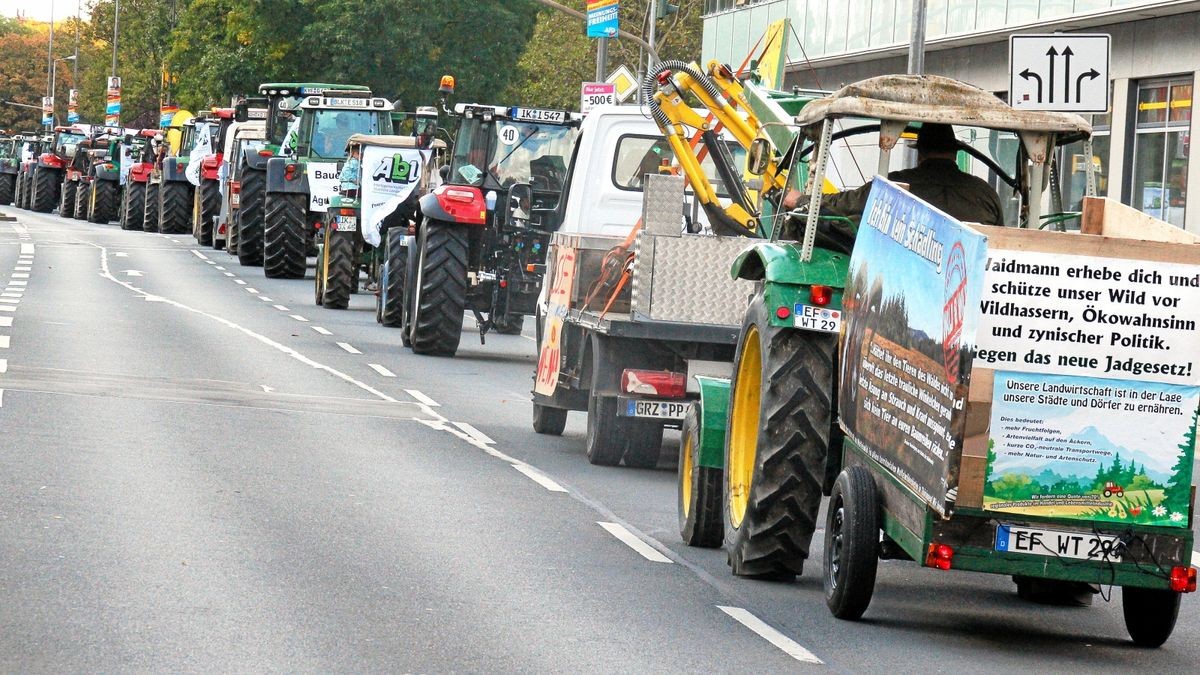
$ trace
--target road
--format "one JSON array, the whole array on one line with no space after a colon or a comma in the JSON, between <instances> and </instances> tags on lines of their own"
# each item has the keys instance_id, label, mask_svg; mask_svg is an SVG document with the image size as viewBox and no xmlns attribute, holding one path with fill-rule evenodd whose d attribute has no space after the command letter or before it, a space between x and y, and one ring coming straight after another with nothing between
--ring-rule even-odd
<instances>
[{"instance_id":1,"label":"road","mask_svg":"<svg viewBox=\"0 0 1200 675\"><path fill-rule=\"evenodd\" d=\"M533 345L530 336L489 335L485 346L469 327L457 358L416 357L400 347L397 333L374 323L372 296L356 295L346 312L314 307L311 282L269 280L224 253L198 247L189 237L130 232L9 208L17 220L0 226L0 503L0 669L7 671L193 671L785 672L829 667L849 672L1022 670L1191 672L1200 660L1200 622L1194 597L1186 597L1175 636L1160 650L1137 650L1127 639L1118 597L1086 608L1052 607L1021 602L1008 578L927 570L906 562L882 562L873 604L859 624L835 621L823 605L819 533L806 574L792 584L733 579L721 551L685 548L677 535L674 469L679 441L671 433L657 471L594 467L583 456L584 418L573 415L562 438L534 435L529 424Z\"/></svg>"}]
</instances>

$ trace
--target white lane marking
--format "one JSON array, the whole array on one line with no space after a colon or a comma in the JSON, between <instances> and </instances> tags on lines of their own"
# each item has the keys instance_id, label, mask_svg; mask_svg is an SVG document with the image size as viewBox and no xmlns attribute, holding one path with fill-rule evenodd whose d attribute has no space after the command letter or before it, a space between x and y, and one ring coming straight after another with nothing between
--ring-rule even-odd
<instances>
[{"instance_id":1,"label":"white lane marking","mask_svg":"<svg viewBox=\"0 0 1200 675\"><path fill-rule=\"evenodd\" d=\"M565 493L568 491L557 483L538 471L527 465L521 464L512 464L513 468L520 472L549 491Z\"/></svg>"},{"instance_id":2,"label":"white lane marking","mask_svg":"<svg viewBox=\"0 0 1200 675\"><path fill-rule=\"evenodd\" d=\"M453 422L453 424L469 435L485 444L495 444L495 441L469 423L463 422Z\"/></svg>"},{"instance_id":3,"label":"white lane marking","mask_svg":"<svg viewBox=\"0 0 1200 675\"><path fill-rule=\"evenodd\" d=\"M309 322L309 320L301 315L293 314L289 316L297 321L304 322Z\"/></svg>"},{"instance_id":4,"label":"white lane marking","mask_svg":"<svg viewBox=\"0 0 1200 675\"><path fill-rule=\"evenodd\" d=\"M263 389L264 393L272 393L275 389L267 385L261 385L259 386Z\"/></svg>"},{"instance_id":5,"label":"white lane marking","mask_svg":"<svg viewBox=\"0 0 1200 675\"><path fill-rule=\"evenodd\" d=\"M14 305L19 304L20 300L19 298L5 297L14 294L0 294L0 303Z\"/></svg>"},{"instance_id":6,"label":"white lane marking","mask_svg":"<svg viewBox=\"0 0 1200 675\"><path fill-rule=\"evenodd\" d=\"M280 311L289 311L291 310L287 307L279 304L277 304L273 305L274 308Z\"/></svg>"},{"instance_id":7,"label":"white lane marking","mask_svg":"<svg viewBox=\"0 0 1200 675\"><path fill-rule=\"evenodd\" d=\"M125 270L124 272L127 276L132 277L140 277L144 276L141 271L133 270Z\"/></svg>"},{"instance_id":8,"label":"white lane marking","mask_svg":"<svg viewBox=\"0 0 1200 675\"><path fill-rule=\"evenodd\" d=\"M16 307L8 305L4 305L0 304L0 311L13 312L15 311Z\"/></svg>"},{"instance_id":9,"label":"white lane marking","mask_svg":"<svg viewBox=\"0 0 1200 675\"><path fill-rule=\"evenodd\" d=\"M823 662L808 650L769 625L748 611L742 608L717 605L719 609L770 643L798 661L823 666Z\"/></svg>"},{"instance_id":10,"label":"white lane marking","mask_svg":"<svg viewBox=\"0 0 1200 675\"><path fill-rule=\"evenodd\" d=\"M14 266L14 272L31 272L31 267L29 266Z\"/></svg>"},{"instance_id":11,"label":"white lane marking","mask_svg":"<svg viewBox=\"0 0 1200 675\"><path fill-rule=\"evenodd\" d=\"M0 335L0 349L8 349L10 346L10 336L6 335Z\"/></svg>"},{"instance_id":12,"label":"white lane marking","mask_svg":"<svg viewBox=\"0 0 1200 675\"><path fill-rule=\"evenodd\" d=\"M247 288L243 289L252 294L259 294L258 290L253 288L247 287Z\"/></svg>"},{"instance_id":13,"label":"white lane marking","mask_svg":"<svg viewBox=\"0 0 1200 675\"><path fill-rule=\"evenodd\" d=\"M234 282L239 285L246 285L247 283L246 281L239 279L235 279Z\"/></svg>"},{"instance_id":14,"label":"white lane marking","mask_svg":"<svg viewBox=\"0 0 1200 675\"><path fill-rule=\"evenodd\" d=\"M9 286L27 286L29 281L24 280L13 280L9 282Z\"/></svg>"},{"instance_id":15,"label":"white lane marking","mask_svg":"<svg viewBox=\"0 0 1200 675\"><path fill-rule=\"evenodd\" d=\"M23 297L23 292L8 291L6 292L0 293L0 297L9 298L19 298Z\"/></svg>"},{"instance_id":16,"label":"white lane marking","mask_svg":"<svg viewBox=\"0 0 1200 675\"><path fill-rule=\"evenodd\" d=\"M362 352L358 350L349 344L344 342L337 342L336 344L341 348L347 352L351 354L362 354Z\"/></svg>"},{"instance_id":17,"label":"white lane marking","mask_svg":"<svg viewBox=\"0 0 1200 675\"><path fill-rule=\"evenodd\" d=\"M396 377L394 373L389 370L385 367L379 364L375 364L367 364L369 368L370 368L376 372L381 376L391 378Z\"/></svg>"},{"instance_id":18,"label":"white lane marking","mask_svg":"<svg viewBox=\"0 0 1200 675\"><path fill-rule=\"evenodd\" d=\"M21 244L21 248L20 250L21 254L33 254L35 251L35 246L32 244Z\"/></svg>"},{"instance_id":19,"label":"white lane marking","mask_svg":"<svg viewBox=\"0 0 1200 675\"><path fill-rule=\"evenodd\" d=\"M0 407L4 406L3 405L3 396L4 390L0 388Z\"/></svg>"},{"instance_id":20,"label":"white lane marking","mask_svg":"<svg viewBox=\"0 0 1200 675\"><path fill-rule=\"evenodd\" d=\"M274 301L270 298L266 296L259 296L259 299L265 302L272 302Z\"/></svg>"},{"instance_id":21,"label":"white lane marking","mask_svg":"<svg viewBox=\"0 0 1200 675\"><path fill-rule=\"evenodd\" d=\"M420 391L413 389L406 389L405 391L413 398L429 407L440 407L440 404Z\"/></svg>"},{"instance_id":22,"label":"white lane marking","mask_svg":"<svg viewBox=\"0 0 1200 675\"><path fill-rule=\"evenodd\" d=\"M216 270L225 271L226 269L225 267L221 266L216 266L215 268ZM213 264L215 265L215 261Z\"/></svg>"},{"instance_id":23,"label":"white lane marking","mask_svg":"<svg viewBox=\"0 0 1200 675\"><path fill-rule=\"evenodd\" d=\"M0 317L0 327L11 327L13 323L13 317L5 316Z\"/></svg>"},{"instance_id":24,"label":"white lane marking","mask_svg":"<svg viewBox=\"0 0 1200 675\"><path fill-rule=\"evenodd\" d=\"M0 359L0 374L6 373L8 368L8 364L7 359Z\"/></svg>"},{"instance_id":25,"label":"white lane marking","mask_svg":"<svg viewBox=\"0 0 1200 675\"><path fill-rule=\"evenodd\" d=\"M205 260L206 264L214 265L216 264L214 261L210 260ZM224 269L219 267L216 269Z\"/></svg>"},{"instance_id":26,"label":"white lane marking","mask_svg":"<svg viewBox=\"0 0 1200 675\"><path fill-rule=\"evenodd\" d=\"M11 278L16 279L27 279L31 276L29 273L19 272L15 272L11 274Z\"/></svg>"},{"instance_id":27,"label":"white lane marking","mask_svg":"<svg viewBox=\"0 0 1200 675\"><path fill-rule=\"evenodd\" d=\"M234 273L228 272L223 272L224 276L230 277L234 277L235 275Z\"/></svg>"},{"instance_id":28,"label":"white lane marking","mask_svg":"<svg viewBox=\"0 0 1200 675\"><path fill-rule=\"evenodd\" d=\"M202 260L208 260L208 257L206 256L202 253L196 250L192 250L191 252L196 255L196 256Z\"/></svg>"},{"instance_id":29,"label":"white lane marking","mask_svg":"<svg viewBox=\"0 0 1200 675\"><path fill-rule=\"evenodd\" d=\"M619 540L651 562L672 564L674 562L639 538L623 526L617 523L597 521L599 525Z\"/></svg>"},{"instance_id":30,"label":"white lane marking","mask_svg":"<svg viewBox=\"0 0 1200 675\"><path fill-rule=\"evenodd\" d=\"M318 326L311 326L312 330L317 333L323 335L332 335L332 333L326 329L322 327Z\"/></svg>"},{"instance_id":31,"label":"white lane marking","mask_svg":"<svg viewBox=\"0 0 1200 675\"><path fill-rule=\"evenodd\" d=\"M114 257L128 257L129 254L126 252L115 252L117 253L113 253Z\"/></svg>"}]
</instances>

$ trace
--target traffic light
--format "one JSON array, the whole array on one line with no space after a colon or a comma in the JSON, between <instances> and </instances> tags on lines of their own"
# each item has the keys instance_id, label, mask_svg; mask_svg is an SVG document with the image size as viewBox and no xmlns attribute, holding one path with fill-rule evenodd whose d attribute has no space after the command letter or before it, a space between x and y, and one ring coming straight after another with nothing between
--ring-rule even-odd
<instances>
[{"instance_id":1,"label":"traffic light","mask_svg":"<svg viewBox=\"0 0 1200 675\"><path fill-rule=\"evenodd\" d=\"M679 11L679 5L668 2L668 0L654 0L655 4L655 9L656 19L662 19Z\"/></svg>"}]
</instances>

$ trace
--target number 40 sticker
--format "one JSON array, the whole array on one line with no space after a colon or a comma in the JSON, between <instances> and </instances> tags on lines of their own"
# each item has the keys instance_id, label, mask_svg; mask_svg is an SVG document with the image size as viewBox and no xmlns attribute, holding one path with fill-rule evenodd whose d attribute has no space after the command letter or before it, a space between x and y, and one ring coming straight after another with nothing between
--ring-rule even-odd
<instances>
[{"instance_id":1,"label":"number 40 sticker","mask_svg":"<svg viewBox=\"0 0 1200 675\"><path fill-rule=\"evenodd\" d=\"M519 130L514 125L507 125L499 128L499 138L502 143L506 145L512 145L516 143L520 135Z\"/></svg>"}]
</instances>

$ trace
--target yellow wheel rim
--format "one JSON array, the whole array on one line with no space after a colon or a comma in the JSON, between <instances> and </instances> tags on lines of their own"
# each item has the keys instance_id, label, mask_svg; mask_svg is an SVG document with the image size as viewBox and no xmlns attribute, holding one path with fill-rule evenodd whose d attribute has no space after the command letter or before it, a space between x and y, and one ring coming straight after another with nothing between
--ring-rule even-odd
<instances>
[{"instance_id":1,"label":"yellow wheel rim","mask_svg":"<svg viewBox=\"0 0 1200 675\"><path fill-rule=\"evenodd\" d=\"M685 518L689 516L692 497L693 483L692 485L693 461L692 453L693 443L692 434L684 434L683 439L683 446L681 450L681 456L682 464L680 472L680 487L681 509Z\"/></svg>"},{"instance_id":2,"label":"yellow wheel rim","mask_svg":"<svg viewBox=\"0 0 1200 675\"><path fill-rule=\"evenodd\" d=\"M752 325L746 333L736 373L736 388L733 395L729 444L729 464L727 468L730 522L733 527L740 527L748 506L751 483L755 465L760 417L761 373L761 352L758 328Z\"/></svg>"}]
</instances>

